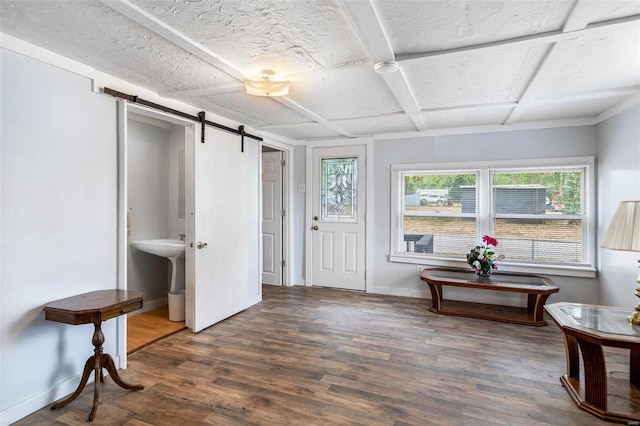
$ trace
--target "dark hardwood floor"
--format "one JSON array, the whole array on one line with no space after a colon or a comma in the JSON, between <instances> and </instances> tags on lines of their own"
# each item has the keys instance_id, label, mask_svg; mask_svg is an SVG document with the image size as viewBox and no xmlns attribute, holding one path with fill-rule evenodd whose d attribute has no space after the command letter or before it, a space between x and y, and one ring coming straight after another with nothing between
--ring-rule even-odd
<instances>
[{"instance_id":1,"label":"dark hardwood floor","mask_svg":"<svg viewBox=\"0 0 640 426\"><path fill-rule=\"evenodd\" d=\"M129 358L129 368L121 373L124 380L145 385L145 389L137 392L124 391L106 377L94 425L103 425L444 425L597 425L608 424L577 408L559 382L559 376L565 372L565 354L561 334L555 326L533 327L439 315L428 312L426 300L365 294L320 288L264 286L264 302L197 334L184 330L135 352ZM92 386L88 386L77 400L62 409L52 411L45 408L20 421L18 425L85 425L92 401ZM608 351L608 368L628 375L628 351Z\"/></svg>"}]
</instances>

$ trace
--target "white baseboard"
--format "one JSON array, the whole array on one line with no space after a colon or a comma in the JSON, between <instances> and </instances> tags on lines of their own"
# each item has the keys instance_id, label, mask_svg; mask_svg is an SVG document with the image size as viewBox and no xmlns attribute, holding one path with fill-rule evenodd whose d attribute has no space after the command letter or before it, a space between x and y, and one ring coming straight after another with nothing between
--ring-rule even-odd
<instances>
[{"instance_id":1,"label":"white baseboard","mask_svg":"<svg viewBox=\"0 0 640 426\"><path fill-rule=\"evenodd\" d=\"M0 425L5 426L15 422L74 392L80 382L81 374L59 383L51 388L26 400L20 402L0 412ZM93 374L91 374L86 387L93 383Z\"/></svg>"},{"instance_id":2,"label":"white baseboard","mask_svg":"<svg viewBox=\"0 0 640 426\"><path fill-rule=\"evenodd\" d=\"M403 297L422 298L431 298L427 291L416 289L403 288L383 287L374 287L370 289L367 289L367 293L397 296Z\"/></svg>"},{"instance_id":3,"label":"white baseboard","mask_svg":"<svg viewBox=\"0 0 640 426\"><path fill-rule=\"evenodd\" d=\"M129 313L127 316L128 318L132 317L141 313L148 312L168 304L168 300L166 296L162 297L148 301L145 300L142 309L134 312Z\"/></svg>"}]
</instances>

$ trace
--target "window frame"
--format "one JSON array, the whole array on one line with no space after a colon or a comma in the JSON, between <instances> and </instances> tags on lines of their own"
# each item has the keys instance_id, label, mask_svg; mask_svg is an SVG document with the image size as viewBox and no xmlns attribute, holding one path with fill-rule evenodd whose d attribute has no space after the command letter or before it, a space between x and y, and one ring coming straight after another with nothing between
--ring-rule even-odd
<instances>
[{"instance_id":1,"label":"window frame","mask_svg":"<svg viewBox=\"0 0 640 426\"><path fill-rule=\"evenodd\" d=\"M586 223L583 228L583 237L584 263L567 265L551 263L508 261L500 262L500 270L507 272L517 272L594 278L596 273L596 257L595 176L595 159L592 155L582 157L569 157L488 161L392 164L391 169L391 196L389 261L419 265L418 270L425 265L465 268L469 268L465 259L425 253L410 253L400 250L404 244L403 227L403 194L403 179L406 174L443 173L478 173L477 184L477 238L479 242L482 235L490 233L493 216L491 211L492 191L491 173L495 171L500 172L504 170L523 171L534 171L568 167L585 168L584 211ZM452 215L434 213L429 216L449 217Z\"/></svg>"}]
</instances>

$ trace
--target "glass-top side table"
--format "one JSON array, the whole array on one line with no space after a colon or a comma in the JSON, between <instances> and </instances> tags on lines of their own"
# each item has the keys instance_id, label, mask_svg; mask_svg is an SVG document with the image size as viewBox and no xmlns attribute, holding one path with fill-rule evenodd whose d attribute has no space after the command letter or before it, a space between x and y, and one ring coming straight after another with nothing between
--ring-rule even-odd
<instances>
[{"instance_id":1,"label":"glass-top side table","mask_svg":"<svg viewBox=\"0 0 640 426\"><path fill-rule=\"evenodd\" d=\"M629 323L627 318L631 309L571 303L556 303L543 307L562 331L567 357L567 373L559 378L561 382L574 401L580 408L605 420L628 424L640 424L640 407L640 401L637 397L640 392L640 327ZM609 392L609 387L604 348L606 346L630 349L630 359L629 382L613 391ZM609 395L615 398L615 407L610 407ZM580 374L580 358L582 358L584 378Z\"/></svg>"},{"instance_id":2,"label":"glass-top side table","mask_svg":"<svg viewBox=\"0 0 640 426\"><path fill-rule=\"evenodd\" d=\"M567 325L572 324L576 326L591 330L595 332L625 336L640 336L640 326L629 323L627 318L632 309L626 310L601 306L584 305L564 303L557 307L567 319Z\"/></svg>"}]
</instances>

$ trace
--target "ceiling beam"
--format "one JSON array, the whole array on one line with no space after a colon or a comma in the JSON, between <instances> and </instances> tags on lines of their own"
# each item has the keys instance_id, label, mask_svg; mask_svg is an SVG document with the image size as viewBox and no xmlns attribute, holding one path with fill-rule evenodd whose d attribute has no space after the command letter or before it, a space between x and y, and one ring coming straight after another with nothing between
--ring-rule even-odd
<instances>
[{"instance_id":1,"label":"ceiling beam","mask_svg":"<svg viewBox=\"0 0 640 426\"><path fill-rule=\"evenodd\" d=\"M322 125L344 136L351 138L358 137L356 135L343 129L339 126L305 108L288 97L275 97L273 99L280 103L297 112L311 119L317 123Z\"/></svg>"},{"instance_id":2,"label":"ceiling beam","mask_svg":"<svg viewBox=\"0 0 640 426\"><path fill-rule=\"evenodd\" d=\"M565 32L559 30L492 42L466 46L457 48L426 52L400 54L396 55L396 61L401 64L417 64L426 62L432 58L437 57L464 54L477 51L534 42L554 43L573 39L577 39L589 37L596 37L616 31L621 31L630 28L636 28L640 23L640 15L633 15L627 17L599 22L587 25L584 29Z\"/></svg>"},{"instance_id":3,"label":"ceiling beam","mask_svg":"<svg viewBox=\"0 0 640 426\"><path fill-rule=\"evenodd\" d=\"M533 122L523 123L516 123L510 126L505 126L501 124L446 128L430 129L424 132L413 131L399 132L381 133L373 135L374 140L397 139L417 138L435 136L447 136L467 134L507 132L511 131L539 129L568 127L587 126L597 124L596 117L582 117L580 118L574 118Z\"/></svg>"},{"instance_id":4,"label":"ceiling beam","mask_svg":"<svg viewBox=\"0 0 640 426\"><path fill-rule=\"evenodd\" d=\"M531 100L527 103L534 105L550 105L562 103L581 102L593 100L626 96L640 95L640 86L629 86L631 87L626 87L602 90L595 91L574 95L555 98L539 99Z\"/></svg>"},{"instance_id":5,"label":"ceiling beam","mask_svg":"<svg viewBox=\"0 0 640 426\"><path fill-rule=\"evenodd\" d=\"M395 54L378 13L372 0L365 1L343 1L344 8L356 32L375 63L386 61L395 61ZM420 113L420 108L404 73L400 69L392 74L380 74L404 111L412 120L418 130L425 131L427 127Z\"/></svg>"},{"instance_id":6,"label":"ceiling beam","mask_svg":"<svg viewBox=\"0 0 640 426\"><path fill-rule=\"evenodd\" d=\"M219 94L234 92L244 91L246 86L238 84L236 85L225 86L219 87L205 88L182 90L173 91L167 92L162 92L158 94L163 97L178 98L193 98L212 95Z\"/></svg>"},{"instance_id":7,"label":"ceiling beam","mask_svg":"<svg viewBox=\"0 0 640 426\"><path fill-rule=\"evenodd\" d=\"M98 0L103 4L165 39L169 42L192 54L241 82L249 78L245 73L236 66L225 60L214 52L180 32L136 5L127 0ZM335 125L328 124L328 120L289 99L273 97L272 99L323 125L344 136L354 137L351 133Z\"/></svg>"},{"instance_id":8,"label":"ceiling beam","mask_svg":"<svg viewBox=\"0 0 640 426\"><path fill-rule=\"evenodd\" d=\"M151 31L177 46L219 69L230 76L242 81L248 77L233 65L199 43L196 42L128 0L109 1L111 0L98 0L103 4Z\"/></svg>"},{"instance_id":9,"label":"ceiling beam","mask_svg":"<svg viewBox=\"0 0 640 426\"><path fill-rule=\"evenodd\" d=\"M505 121L504 125L510 125L516 122L531 99L538 93L540 88L544 87L550 79L561 66L566 58L577 42L578 38L572 38L553 43L532 77L524 91L520 97L517 105L512 111ZM601 6L601 2L589 0L578 0L569 14L561 31L574 33L586 28L592 18Z\"/></svg>"},{"instance_id":10,"label":"ceiling beam","mask_svg":"<svg viewBox=\"0 0 640 426\"><path fill-rule=\"evenodd\" d=\"M553 105L565 103L581 102L593 100L620 97L627 97L622 103L626 105L628 99L640 99L640 86L631 86L627 87L594 91L581 94L554 98L529 100L529 105ZM491 110L513 108L517 106L517 102L499 102L501 103L483 104L477 104L460 106L433 108L420 110L422 114L442 112L452 112L469 111L477 109L485 110ZM402 111L374 116L362 116L353 118L328 120L330 124L353 123L360 121L373 119L388 118L407 117ZM282 124L273 124L257 126L252 126L257 130L262 130L286 128L293 128L306 125L315 124L311 121Z\"/></svg>"},{"instance_id":11,"label":"ceiling beam","mask_svg":"<svg viewBox=\"0 0 640 426\"><path fill-rule=\"evenodd\" d=\"M548 82L551 77L561 65L565 57L574 47L575 41L571 41L565 43L555 44L550 48L535 72L533 74L522 94L520 96L516 106L504 122L505 125L512 124L519 118L528 102L534 95L538 89L542 87Z\"/></svg>"}]
</instances>

